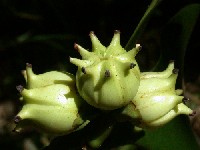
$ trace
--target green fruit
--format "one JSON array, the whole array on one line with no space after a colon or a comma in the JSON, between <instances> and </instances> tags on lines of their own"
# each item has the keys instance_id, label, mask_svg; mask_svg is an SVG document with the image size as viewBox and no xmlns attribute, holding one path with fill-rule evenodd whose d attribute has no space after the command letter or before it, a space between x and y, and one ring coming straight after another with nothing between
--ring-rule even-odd
<instances>
[{"instance_id":1,"label":"green fruit","mask_svg":"<svg viewBox=\"0 0 200 150\"><path fill-rule=\"evenodd\" d=\"M182 93L180 89L176 90L175 89L176 80L178 75L178 70L174 68L174 62L170 62L169 66L168 67L165 71L161 72L145 72L141 74L141 80L139 89L137 94L133 100L134 105L135 103L136 109L139 113L141 118L141 126L154 127L158 127L168 122L178 115L181 114L188 114L186 115L192 114L192 110L182 103L184 98L184 97L179 95L182 94Z\"/></svg>"},{"instance_id":2,"label":"green fruit","mask_svg":"<svg viewBox=\"0 0 200 150\"><path fill-rule=\"evenodd\" d=\"M26 65L26 71L25 69L22 73L25 79L27 84L27 88L29 89L41 87L50 85L55 84L65 84L70 85L68 84L73 84L75 83L74 79L75 80L72 74L65 72L66 73L56 71L52 71L37 75L32 71L32 65L28 63Z\"/></svg>"},{"instance_id":3,"label":"green fruit","mask_svg":"<svg viewBox=\"0 0 200 150\"><path fill-rule=\"evenodd\" d=\"M94 34L93 32L90 33L90 37L92 42L92 52L88 51L77 44L75 44L75 47L78 51L82 57L82 60L74 58L70 58L70 62L78 66L78 70L76 74L76 85L80 95L81 95L86 102L95 107L104 110L113 110L124 106L128 104L135 96L138 90L140 82L140 71L136 61L135 57L138 52L140 48L139 44L131 50L127 52L120 44L120 35L119 31L115 31L113 39L108 47L103 46Z\"/></svg>"},{"instance_id":4,"label":"green fruit","mask_svg":"<svg viewBox=\"0 0 200 150\"><path fill-rule=\"evenodd\" d=\"M123 113L130 115L128 116L137 119L141 123L137 126L144 128L154 128L159 127L165 124L171 120L178 115L183 114L189 115L194 113L194 112L183 103L185 99L181 95L183 91L179 89L175 90L176 79L177 79L178 74L178 70L174 68L174 62L170 62L170 63L168 67L165 71L161 72L147 72L141 73L140 84L138 91L132 102L134 104L131 104L124 109Z\"/></svg>"},{"instance_id":5,"label":"green fruit","mask_svg":"<svg viewBox=\"0 0 200 150\"><path fill-rule=\"evenodd\" d=\"M54 71L38 75L35 75L32 71L31 65L27 64L26 72L24 70L24 75L27 82L27 89L20 86L16 86L21 95L21 99L23 103L23 106L20 112L16 115L15 120L16 124L17 124L14 130L19 132L25 127L30 125L35 127L46 133L57 135L63 134L67 134L81 127L85 123L82 119L79 114L79 109L81 105L82 101L80 97L77 94L75 90L75 81L73 76L65 73Z\"/></svg>"}]
</instances>

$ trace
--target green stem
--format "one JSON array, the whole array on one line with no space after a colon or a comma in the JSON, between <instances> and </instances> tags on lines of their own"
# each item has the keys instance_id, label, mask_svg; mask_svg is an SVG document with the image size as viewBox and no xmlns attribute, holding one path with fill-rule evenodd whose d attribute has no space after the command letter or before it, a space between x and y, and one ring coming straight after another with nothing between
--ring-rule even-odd
<instances>
[{"instance_id":1,"label":"green stem","mask_svg":"<svg viewBox=\"0 0 200 150\"><path fill-rule=\"evenodd\" d=\"M134 46L135 48L135 45L140 35L141 35L145 28L147 24L147 23L151 16L153 11L158 5L162 0L152 0L151 4L149 6L144 15L137 26L134 32L131 36L131 37L125 47L126 50L129 50L133 48Z\"/></svg>"}]
</instances>

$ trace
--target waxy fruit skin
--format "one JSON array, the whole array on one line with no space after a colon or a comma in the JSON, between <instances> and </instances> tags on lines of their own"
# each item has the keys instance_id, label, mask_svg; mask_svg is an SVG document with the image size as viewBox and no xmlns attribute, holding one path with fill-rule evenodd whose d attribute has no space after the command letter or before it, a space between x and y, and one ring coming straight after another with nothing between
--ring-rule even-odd
<instances>
[{"instance_id":1,"label":"waxy fruit skin","mask_svg":"<svg viewBox=\"0 0 200 150\"><path fill-rule=\"evenodd\" d=\"M29 89L35 88L42 87L54 84L62 84L71 85L75 84L75 80L73 75L67 72L63 73L64 72L52 71L37 75L33 72L32 67L32 65L27 63L26 66L26 70L23 70L22 73L26 81L26 88Z\"/></svg>"},{"instance_id":2,"label":"waxy fruit skin","mask_svg":"<svg viewBox=\"0 0 200 150\"><path fill-rule=\"evenodd\" d=\"M20 112L16 115L15 120L16 126L14 130L19 132L26 126L30 125L35 127L41 130L46 133L57 135L63 134L67 134L75 130L81 126L84 122L79 115L78 111L81 104L81 98L77 94L75 90L75 79L71 74L54 71L49 72L42 74L37 75L33 73L31 64L27 64L26 71L23 71L23 74L26 80L27 84L27 88L23 88L22 86L16 86L21 95L21 99L23 106Z\"/></svg>"},{"instance_id":3,"label":"waxy fruit skin","mask_svg":"<svg viewBox=\"0 0 200 150\"><path fill-rule=\"evenodd\" d=\"M75 58L70 58L70 62L78 66L78 70L76 74L76 85L79 93L83 98L86 102L95 107L104 110L112 110L123 107L129 103L135 96L138 90L140 82L140 71L137 63L135 57L141 47L138 43L135 48L127 52L120 44L120 31L115 31L112 41L108 47L103 46L92 31L90 34L90 36L92 43L92 53L83 48L79 45L75 43L75 47L78 51L82 57L82 60Z\"/></svg>"},{"instance_id":4,"label":"waxy fruit skin","mask_svg":"<svg viewBox=\"0 0 200 150\"><path fill-rule=\"evenodd\" d=\"M178 74L178 70L174 68L174 62L170 62L167 69L165 71L161 72L145 72L141 73L141 78L140 85L138 91L136 95L132 101L135 107L134 113L138 114L139 119L140 117L140 123L142 124L138 125L143 128L152 128L161 126L165 124L171 120L178 115L183 114L184 114L188 115L193 113L193 111L184 104L183 101L184 97L179 95L181 95L183 91L179 89L175 90L176 79L177 79Z\"/></svg>"},{"instance_id":5,"label":"waxy fruit skin","mask_svg":"<svg viewBox=\"0 0 200 150\"><path fill-rule=\"evenodd\" d=\"M136 44L136 47L127 52L120 44L120 32L116 30L109 46L107 47L103 46L93 32L89 32L92 43L92 53L77 44L73 45L81 55L82 59L70 58L70 62L78 67L75 78L72 74L55 71L52 71L37 75L32 70L32 65L27 63L26 69L22 72L26 81L26 87L20 86L16 86L21 95L20 99L23 104L21 111L16 115L15 120L16 126L14 131L20 131L28 126L33 126L48 134L59 135L68 134L83 128L89 123L92 118L98 117L101 110L110 110L104 112L112 114L110 118L114 117L114 121L130 121L137 128L144 129L157 128L167 123L180 114L193 115L193 111L185 105L186 98L182 97L183 90L179 89L175 89L176 81L178 74L178 69L174 69L174 61L170 62L166 70L159 72L145 72L141 73L138 65L135 59L136 55L141 48L140 44ZM110 134L112 127L96 135L96 138L89 140L89 146L98 148ZM86 118L90 118L90 120L85 120Z\"/></svg>"}]
</instances>

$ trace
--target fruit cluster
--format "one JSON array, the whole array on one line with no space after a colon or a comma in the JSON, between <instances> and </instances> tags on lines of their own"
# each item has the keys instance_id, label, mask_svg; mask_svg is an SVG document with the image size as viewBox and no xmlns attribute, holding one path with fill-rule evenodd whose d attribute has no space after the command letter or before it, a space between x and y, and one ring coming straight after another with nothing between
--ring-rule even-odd
<instances>
[{"instance_id":1,"label":"fruit cluster","mask_svg":"<svg viewBox=\"0 0 200 150\"><path fill-rule=\"evenodd\" d=\"M189 115L194 114L192 110L186 106L184 102L186 99L181 95L183 91L180 89L175 90L176 79L178 75L178 69L174 69L174 62L170 62L166 70L162 72L140 72L139 66L135 58L136 54L140 51L141 47L138 43L132 50L126 51L120 44L120 31L115 31L112 41L108 47L103 46L93 32L90 33L90 37L92 42L92 50L91 52L76 44L74 46L78 51L82 57L82 59L70 58L70 62L78 67L76 77L69 73L53 71L37 75L33 73L31 64L26 64L26 69L23 73L26 83L26 87L21 86L17 86L17 89L20 93L23 106L20 112L16 115L15 120L16 126L14 130L19 131L28 125L31 125L38 128L47 133L58 135L63 134L68 134L83 128L92 121L90 117L86 115L82 118L84 112L79 109L88 105L103 112L109 112L121 109L119 112L119 116L126 115L129 121L140 120L134 125L141 128L153 128L162 126L180 114L184 114ZM87 109L82 110L87 111Z\"/></svg>"}]
</instances>

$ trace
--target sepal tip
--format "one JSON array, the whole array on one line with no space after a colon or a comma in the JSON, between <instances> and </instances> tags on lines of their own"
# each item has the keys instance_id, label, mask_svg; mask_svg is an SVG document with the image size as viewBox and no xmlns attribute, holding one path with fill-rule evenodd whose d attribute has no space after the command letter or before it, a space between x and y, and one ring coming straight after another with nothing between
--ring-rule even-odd
<instances>
[{"instance_id":1,"label":"sepal tip","mask_svg":"<svg viewBox=\"0 0 200 150\"><path fill-rule=\"evenodd\" d=\"M21 93L24 89L25 88L21 85L19 85L15 87L17 88L16 89Z\"/></svg>"}]
</instances>

